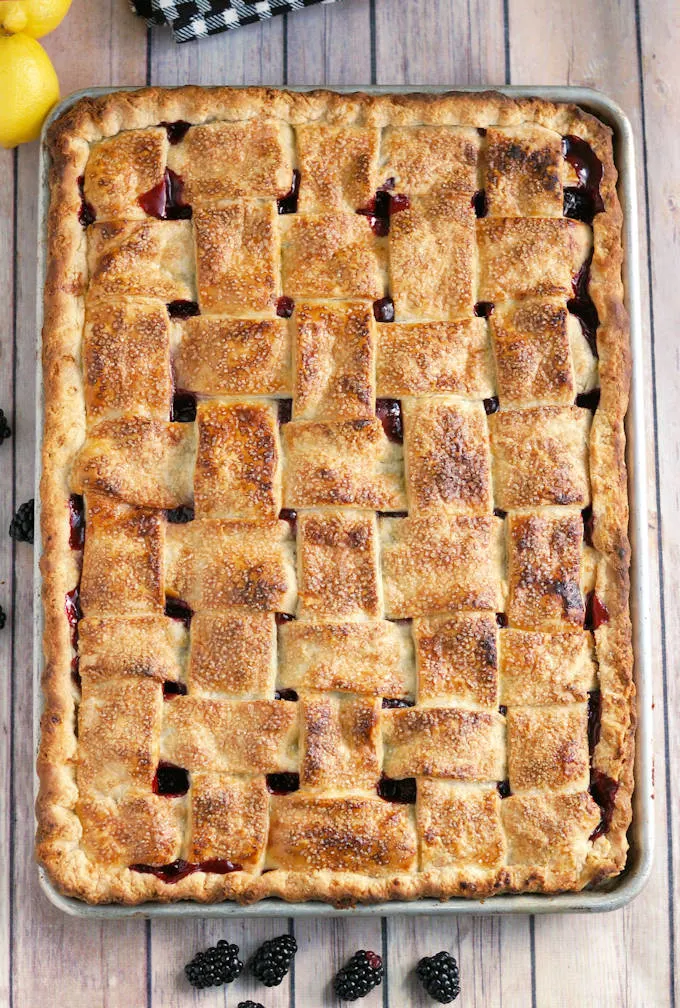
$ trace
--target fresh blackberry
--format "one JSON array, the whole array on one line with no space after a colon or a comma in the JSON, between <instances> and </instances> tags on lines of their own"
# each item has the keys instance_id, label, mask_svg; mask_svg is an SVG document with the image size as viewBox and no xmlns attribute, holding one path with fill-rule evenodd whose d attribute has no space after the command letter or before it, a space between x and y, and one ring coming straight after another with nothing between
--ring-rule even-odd
<instances>
[{"instance_id":1,"label":"fresh blackberry","mask_svg":"<svg viewBox=\"0 0 680 1008\"><path fill-rule=\"evenodd\" d=\"M279 985L289 970L293 958L297 950L297 943L294 937L286 933L273 939L266 941L255 952L250 962L250 970L258 980L268 987Z\"/></svg>"},{"instance_id":2,"label":"fresh blackberry","mask_svg":"<svg viewBox=\"0 0 680 1008\"><path fill-rule=\"evenodd\" d=\"M4 611L0 605L0 630L4 629L4 628L6 624L6 615Z\"/></svg>"},{"instance_id":3,"label":"fresh blackberry","mask_svg":"<svg viewBox=\"0 0 680 1008\"><path fill-rule=\"evenodd\" d=\"M243 968L243 963L238 957L239 947L224 940L219 940L217 945L195 955L191 962L185 965L185 973L188 981L194 987L200 989L232 982L238 977Z\"/></svg>"},{"instance_id":4,"label":"fresh blackberry","mask_svg":"<svg viewBox=\"0 0 680 1008\"><path fill-rule=\"evenodd\" d=\"M449 1004L457 998L460 992L459 975L458 966L455 959L447 951L440 951L435 956L422 958L417 965L417 974L428 994L437 1002L443 1004Z\"/></svg>"},{"instance_id":5,"label":"fresh blackberry","mask_svg":"<svg viewBox=\"0 0 680 1008\"><path fill-rule=\"evenodd\" d=\"M365 996L382 982L384 971L381 957L371 951L359 950L352 957L345 966L339 970L334 980L334 991L339 998L350 1001L354 1001Z\"/></svg>"},{"instance_id":6,"label":"fresh blackberry","mask_svg":"<svg viewBox=\"0 0 680 1008\"><path fill-rule=\"evenodd\" d=\"M8 424L3 410L0 408L0 446L4 440L9 438L11 435L11 430Z\"/></svg>"},{"instance_id":7,"label":"fresh blackberry","mask_svg":"<svg viewBox=\"0 0 680 1008\"><path fill-rule=\"evenodd\" d=\"M260 1003L251 1000L240 1002L237 1006L237 1008L264 1008L264 1006Z\"/></svg>"},{"instance_id":8,"label":"fresh blackberry","mask_svg":"<svg viewBox=\"0 0 680 1008\"><path fill-rule=\"evenodd\" d=\"M34 540L34 498L20 506L10 524L9 530L9 534L11 538L19 542L27 542L33 544Z\"/></svg>"}]
</instances>

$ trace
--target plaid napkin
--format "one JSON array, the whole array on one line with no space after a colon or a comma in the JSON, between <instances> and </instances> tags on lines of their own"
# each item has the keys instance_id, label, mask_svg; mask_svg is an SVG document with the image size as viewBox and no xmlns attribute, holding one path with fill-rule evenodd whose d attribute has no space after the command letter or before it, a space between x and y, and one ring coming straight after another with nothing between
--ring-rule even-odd
<instances>
[{"instance_id":1,"label":"plaid napkin","mask_svg":"<svg viewBox=\"0 0 680 1008\"><path fill-rule=\"evenodd\" d=\"M250 3L245 0L130 0L133 11L144 18L152 25L170 25L176 42L184 42L215 34L269 18L273 15L287 13L320 3L332 3L336 0L254 0Z\"/></svg>"}]
</instances>

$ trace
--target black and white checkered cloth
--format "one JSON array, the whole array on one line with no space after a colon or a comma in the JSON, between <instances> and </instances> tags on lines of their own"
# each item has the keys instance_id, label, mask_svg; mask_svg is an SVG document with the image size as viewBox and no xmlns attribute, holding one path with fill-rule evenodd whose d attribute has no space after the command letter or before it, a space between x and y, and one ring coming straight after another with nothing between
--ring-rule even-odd
<instances>
[{"instance_id":1,"label":"black and white checkered cloth","mask_svg":"<svg viewBox=\"0 0 680 1008\"><path fill-rule=\"evenodd\" d=\"M336 0L254 0L250 2L243 0L131 0L132 9L152 25L170 25L176 42L186 42L259 21L268 19L277 14L287 13L320 3L332 3Z\"/></svg>"}]
</instances>

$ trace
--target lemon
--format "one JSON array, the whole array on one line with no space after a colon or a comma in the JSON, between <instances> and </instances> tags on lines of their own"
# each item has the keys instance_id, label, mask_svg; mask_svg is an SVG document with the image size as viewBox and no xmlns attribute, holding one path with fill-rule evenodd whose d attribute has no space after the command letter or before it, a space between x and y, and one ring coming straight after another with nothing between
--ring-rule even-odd
<instances>
[{"instance_id":1,"label":"lemon","mask_svg":"<svg viewBox=\"0 0 680 1008\"><path fill-rule=\"evenodd\" d=\"M10 34L23 33L35 39L39 38L51 31L59 24L66 14L73 0L0 0L0 30Z\"/></svg>"},{"instance_id":2,"label":"lemon","mask_svg":"<svg viewBox=\"0 0 680 1008\"><path fill-rule=\"evenodd\" d=\"M39 42L23 33L9 36L0 36L0 145L7 148L36 139L47 114L59 98L59 86L56 73L47 54Z\"/></svg>"}]
</instances>

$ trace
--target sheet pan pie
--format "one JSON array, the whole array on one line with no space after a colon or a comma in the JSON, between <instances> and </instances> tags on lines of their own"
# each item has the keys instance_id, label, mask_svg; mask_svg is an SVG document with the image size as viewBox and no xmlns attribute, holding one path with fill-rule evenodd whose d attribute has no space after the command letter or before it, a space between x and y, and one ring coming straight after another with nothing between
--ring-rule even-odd
<instances>
[{"instance_id":1,"label":"sheet pan pie","mask_svg":"<svg viewBox=\"0 0 680 1008\"><path fill-rule=\"evenodd\" d=\"M186 88L119 93L77 103L51 127L51 196L44 346L45 415L42 520L46 655L37 855L61 890L90 902L192 899L254 901L266 896L336 902L582 889L622 870L631 808L634 723L623 420L628 398L629 352L621 280L621 219L609 129L576 107L496 95L386 96Z\"/></svg>"}]
</instances>

